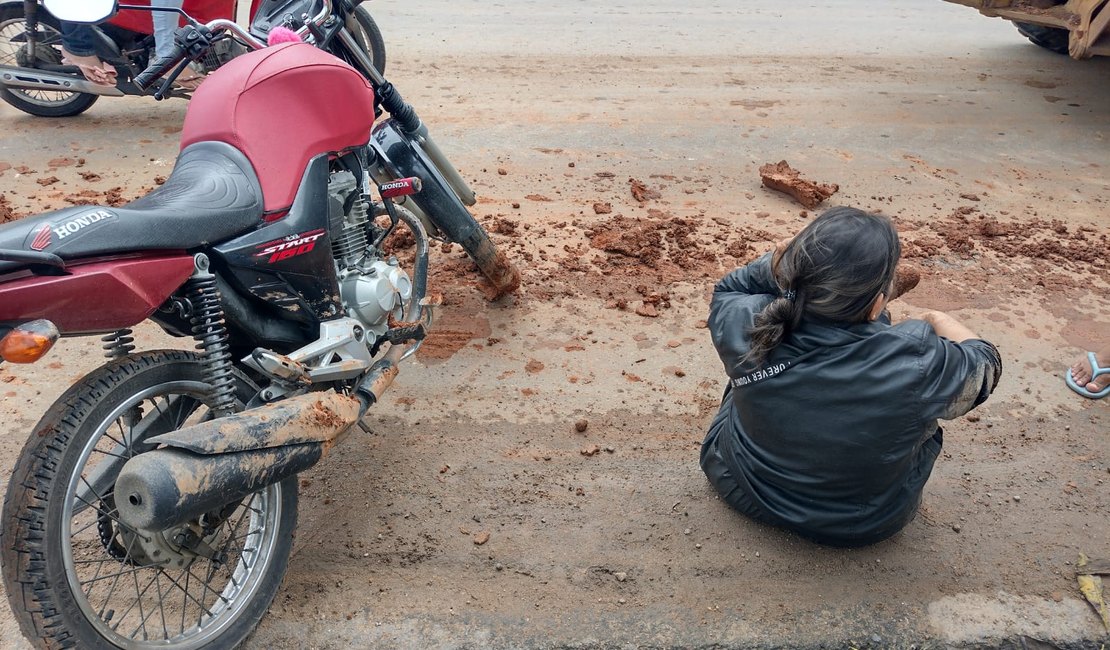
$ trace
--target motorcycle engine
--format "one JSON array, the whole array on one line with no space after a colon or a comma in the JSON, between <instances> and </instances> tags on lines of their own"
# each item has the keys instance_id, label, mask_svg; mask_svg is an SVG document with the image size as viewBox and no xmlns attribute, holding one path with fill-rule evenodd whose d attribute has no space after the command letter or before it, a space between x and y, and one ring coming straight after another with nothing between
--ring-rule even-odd
<instances>
[{"instance_id":1,"label":"motorcycle engine","mask_svg":"<svg viewBox=\"0 0 1110 650\"><path fill-rule=\"evenodd\" d=\"M390 314L399 319L403 316L403 307L412 295L411 279L394 258L383 260L378 252L369 250L370 237L380 232L371 219L370 207L354 175L346 170L331 174L328 187L330 228L334 258L338 273L341 299L348 315L361 321L370 330L381 336L387 331Z\"/></svg>"}]
</instances>

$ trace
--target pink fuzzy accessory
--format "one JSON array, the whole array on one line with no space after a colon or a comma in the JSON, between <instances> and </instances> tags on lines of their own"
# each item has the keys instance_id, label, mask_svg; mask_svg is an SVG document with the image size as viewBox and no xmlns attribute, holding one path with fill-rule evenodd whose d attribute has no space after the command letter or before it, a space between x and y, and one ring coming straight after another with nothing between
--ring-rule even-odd
<instances>
[{"instance_id":1,"label":"pink fuzzy accessory","mask_svg":"<svg viewBox=\"0 0 1110 650\"><path fill-rule=\"evenodd\" d=\"M278 26L271 29L268 36L268 46L274 46L282 43L297 42L301 42L301 39L295 31L283 26Z\"/></svg>"}]
</instances>

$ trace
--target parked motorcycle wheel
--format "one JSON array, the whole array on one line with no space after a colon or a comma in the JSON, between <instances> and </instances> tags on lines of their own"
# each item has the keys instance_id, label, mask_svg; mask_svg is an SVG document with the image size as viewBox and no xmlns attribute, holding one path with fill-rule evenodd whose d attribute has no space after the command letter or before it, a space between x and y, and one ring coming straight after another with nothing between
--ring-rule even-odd
<instances>
[{"instance_id":1,"label":"parked motorcycle wheel","mask_svg":"<svg viewBox=\"0 0 1110 650\"><path fill-rule=\"evenodd\" d=\"M363 5L358 5L351 13L346 22L347 29L362 48L370 57L376 69L384 75L386 64L386 53L384 40L379 28L369 12Z\"/></svg>"},{"instance_id":2,"label":"parked motorcycle wheel","mask_svg":"<svg viewBox=\"0 0 1110 650\"><path fill-rule=\"evenodd\" d=\"M118 520L113 498L114 479L129 456L149 450L143 440L207 418L201 359L197 354L179 351L156 351L130 355L91 372L54 403L33 431L13 471L3 509L0 556L8 599L25 636L40 647L197 649L236 647L256 626L274 598L283 576L296 522L297 484L295 476L197 520L192 552L182 547L178 529L153 533L132 530ZM245 403L255 390L239 375L236 398Z\"/></svg>"},{"instance_id":3,"label":"parked motorcycle wheel","mask_svg":"<svg viewBox=\"0 0 1110 650\"><path fill-rule=\"evenodd\" d=\"M98 99L97 95L74 92L0 88L0 98L21 111L40 117L68 117L78 115L92 106ZM23 2L0 3L0 65L27 67L32 59L25 43L15 40L25 34L26 29ZM35 55L39 62L57 65L61 63L61 37L57 20L46 11L39 11L39 24L46 37L37 44Z\"/></svg>"}]
</instances>

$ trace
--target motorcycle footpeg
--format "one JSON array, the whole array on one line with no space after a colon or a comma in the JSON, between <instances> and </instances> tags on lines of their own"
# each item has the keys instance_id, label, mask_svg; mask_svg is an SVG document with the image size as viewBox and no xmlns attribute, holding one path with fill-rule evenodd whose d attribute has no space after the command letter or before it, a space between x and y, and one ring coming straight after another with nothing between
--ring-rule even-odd
<instances>
[{"instance_id":1,"label":"motorcycle footpeg","mask_svg":"<svg viewBox=\"0 0 1110 650\"><path fill-rule=\"evenodd\" d=\"M398 345L411 342L418 342L424 340L427 334L427 329L424 323L418 323L395 326L389 329L381 336L376 340L370 351L372 356L376 356L384 343L388 342L392 345Z\"/></svg>"},{"instance_id":2,"label":"motorcycle footpeg","mask_svg":"<svg viewBox=\"0 0 1110 650\"><path fill-rule=\"evenodd\" d=\"M395 345L417 341L423 341L427 334L427 330L423 322L414 324L391 328L384 335L384 339Z\"/></svg>"},{"instance_id":3,"label":"motorcycle footpeg","mask_svg":"<svg viewBox=\"0 0 1110 650\"><path fill-rule=\"evenodd\" d=\"M251 353L251 358L260 372L281 383L306 386L312 383L309 371L304 365L285 356L263 348L257 348Z\"/></svg>"}]
</instances>

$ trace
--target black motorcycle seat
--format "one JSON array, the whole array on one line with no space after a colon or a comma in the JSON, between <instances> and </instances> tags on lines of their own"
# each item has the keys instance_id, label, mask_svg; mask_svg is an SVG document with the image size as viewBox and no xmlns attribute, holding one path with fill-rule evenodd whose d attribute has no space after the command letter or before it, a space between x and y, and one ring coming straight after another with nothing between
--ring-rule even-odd
<instances>
[{"instance_id":1,"label":"black motorcycle seat","mask_svg":"<svg viewBox=\"0 0 1110 650\"><path fill-rule=\"evenodd\" d=\"M51 253L66 260L134 251L165 250L189 250L230 239L260 223L263 213L262 191L257 176L245 155L225 142L198 142L181 151L171 174L164 184L145 196L122 207L77 206L22 219L0 226L0 249ZM21 263L0 261L0 272L25 265Z\"/></svg>"}]
</instances>

